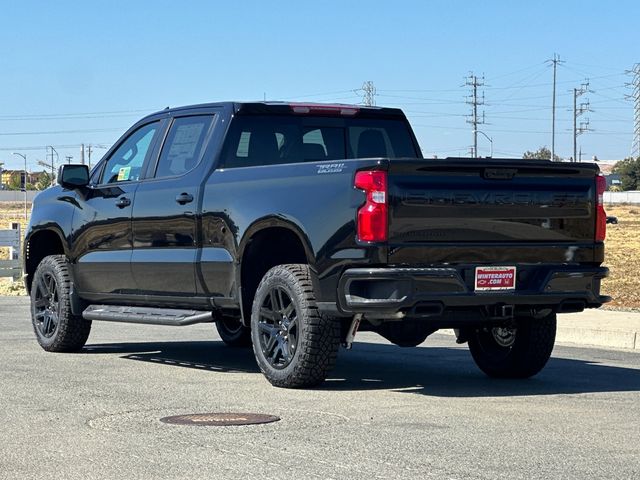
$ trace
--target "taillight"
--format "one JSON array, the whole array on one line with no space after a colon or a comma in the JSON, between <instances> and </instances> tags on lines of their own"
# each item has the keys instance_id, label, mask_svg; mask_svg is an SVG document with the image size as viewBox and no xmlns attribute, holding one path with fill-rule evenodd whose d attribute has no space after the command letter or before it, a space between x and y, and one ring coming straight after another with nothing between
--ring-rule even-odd
<instances>
[{"instance_id":1,"label":"taillight","mask_svg":"<svg viewBox=\"0 0 640 480\"><path fill-rule=\"evenodd\" d=\"M320 104L298 103L290 103L290 106L293 113L300 114L327 115L355 116L359 111L359 107L351 105L331 104Z\"/></svg>"},{"instance_id":2,"label":"taillight","mask_svg":"<svg viewBox=\"0 0 640 480\"><path fill-rule=\"evenodd\" d=\"M387 220L388 216L387 197L387 172L374 170L375 171L361 171L356 173L355 177L354 186L366 192L366 202L359 209L357 213L357 237L360 241L375 242L383 242L387 240Z\"/></svg>"},{"instance_id":3,"label":"taillight","mask_svg":"<svg viewBox=\"0 0 640 480\"><path fill-rule=\"evenodd\" d=\"M604 209L604 193L606 190L606 178L600 173L596 178L596 218L595 241L600 242L604 241L606 236L606 213Z\"/></svg>"}]
</instances>

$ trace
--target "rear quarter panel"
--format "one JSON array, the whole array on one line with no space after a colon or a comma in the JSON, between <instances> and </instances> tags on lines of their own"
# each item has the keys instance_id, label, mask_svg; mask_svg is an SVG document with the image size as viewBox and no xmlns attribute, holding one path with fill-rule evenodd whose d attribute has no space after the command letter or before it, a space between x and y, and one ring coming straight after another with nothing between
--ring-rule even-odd
<instances>
[{"instance_id":1,"label":"rear quarter panel","mask_svg":"<svg viewBox=\"0 0 640 480\"><path fill-rule=\"evenodd\" d=\"M279 226L288 228L298 235L306 250L309 263L318 274L322 290L320 298L335 299L335 285L342 266L386 262L386 248L357 245L355 237L355 218L357 209L364 201L364 193L353 187L354 172L359 168L376 165L376 160L345 160L341 161L315 162L214 170L205 187L202 210L203 250L205 257L207 248L224 249L229 253L229 257L240 261L245 247L252 234L264 228Z\"/></svg>"}]
</instances>

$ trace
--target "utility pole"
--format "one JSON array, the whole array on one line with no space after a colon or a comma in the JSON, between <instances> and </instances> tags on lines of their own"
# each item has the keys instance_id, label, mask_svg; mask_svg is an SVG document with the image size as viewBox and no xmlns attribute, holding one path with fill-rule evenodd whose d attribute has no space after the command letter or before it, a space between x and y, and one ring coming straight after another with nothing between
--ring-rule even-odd
<instances>
[{"instance_id":1,"label":"utility pole","mask_svg":"<svg viewBox=\"0 0 640 480\"><path fill-rule=\"evenodd\" d=\"M86 164L85 163L85 146L83 142L80 147L80 160L82 165Z\"/></svg>"},{"instance_id":2,"label":"utility pole","mask_svg":"<svg viewBox=\"0 0 640 480\"><path fill-rule=\"evenodd\" d=\"M361 90L363 93L363 98L362 102L364 106L375 106L375 101L376 89L372 81L365 81L362 86Z\"/></svg>"},{"instance_id":3,"label":"utility pole","mask_svg":"<svg viewBox=\"0 0 640 480\"><path fill-rule=\"evenodd\" d=\"M13 155L19 156L23 158L24 162L24 215L25 221L26 221L28 217L27 210L27 158L25 154L22 154L17 152L13 152Z\"/></svg>"},{"instance_id":4,"label":"utility pole","mask_svg":"<svg viewBox=\"0 0 640 480\"><path fill-rule=\"evenodd\" d=\"M636 63L632 70L626 72L627 74L632 75L632 82L626 85L632 89L632 93L624 97L634 102L634 124L631 154L632 158L640 158L640 63Z\"/></svg>"},{"instance_id":5,"label":"utility pole","mask_svg":"<svg viewBox=\"0 0 640 480\"><path fill-rule=\"evenodd\" d=\"M88 168L91 169L91 156L93 148L92 145L88 145L86 148L88 163Z\"/></svg>"},{"instance_id":6,"label":"utility pole","mask_svg":"<svg viewBox=\"0 0 640 480\"><path fill-rule=\"evenodd\" d=\"M473 129L473 150L472 157L476 158L478 154L477 142L478 126L485 123L484 110L482 113L482 119L479 118L478 111L478 106L484 105L484 91L482 94L482 98L479 97L478 92L478 87L484 86L484 77L480 78L480 79L471 72L465 80L465 86L471 86L471 93L468 97L467 104L471 105L471 113L466 121L472 125Z\"/></svg>"},{"instance_id":7,"label":"utility pole","mask_svg":"<svg viewBox=\"0 0 640 480\"><path fill-rule=\"evenodd\" d=\"M73 159L73 156L65 156L66 159L68 164L70 164L72 159Z\"/></svg>"},{"instance_id":8,"label":"utility pole","mask_svg":"<svg viewBox=\"0 0 640 480\"><path fill-rule=\"evenodd\" d=\"M551 160L555 162L555 122L556 100L556 76L558 63L559 65L565 62L560 60L560 56L554 53L553 59L548 60L545 62L553 65L553 82L552 105L552 129L551 152Z\"/></svg>"},{"instance_id":9,"label":"utility pole","mask_svg":"<svg viewBox=\"0 0 640 480\"><path fill-rule=\"evenodd\" d=\"M57 160L59 160L59 156L58 153L53 146L49 146L47 147L51 149L51 163L46 165L50 166L51 170L51 173L52 183L55 176L55 165L54 152ZM47 154L47 158L48 156L50 154Z\"/></svg>"},{"instance_id":10,"label":"utility pole","mask_svg":"<svg viewBox=\"0 0 640 480\"><path fill-rule=\"evenodd\" d=\"M588 79L578 88L574 88L573 91L573 162L577 162L577 137L582 134L590 131L588 118L580 122L580 126L578 128L578 117L584 114L584 113L592 111L590 108L589 101L583 102L582 101L578 107L577 101L578 97L590 92Z\"/></svg>"}]
</instances>

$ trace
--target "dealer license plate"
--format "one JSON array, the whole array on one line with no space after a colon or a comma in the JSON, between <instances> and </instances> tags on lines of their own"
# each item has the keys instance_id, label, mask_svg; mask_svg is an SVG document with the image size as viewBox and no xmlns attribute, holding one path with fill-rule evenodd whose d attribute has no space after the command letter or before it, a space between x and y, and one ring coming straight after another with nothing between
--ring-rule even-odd
<instances>
[{"instance_id":1,"label":"dealer license plate","mask_svg":"<svg viewBox=\"0 0 640 480\"><path fill-rule=\"evenodd\" d=\"M486 266L484 267L476 267L475 272L475 291L506 290L515 290L516 274L516 266Z\"/></svg>"}]
</instances>

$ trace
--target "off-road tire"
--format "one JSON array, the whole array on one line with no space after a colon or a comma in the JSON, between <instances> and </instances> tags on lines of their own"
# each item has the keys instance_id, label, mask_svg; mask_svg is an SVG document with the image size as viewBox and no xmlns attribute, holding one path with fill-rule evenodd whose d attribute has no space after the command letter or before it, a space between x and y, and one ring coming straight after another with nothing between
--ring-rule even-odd
<instances>
[{"instance_id":1,"label":"off-road tire","mask_svg":"<svg viewBox=\"0 0 640 480\"><path fill-rule=\"evenodd\" d=\"M220 337L226 345L236 348L245 348L251 346L251 332L249 327L244 326L239 318L225 317L216 321L216 328Z\"/></svg>"},{"instance_id":2,"label":"off-road tire","mask_svg":"<svg viewBox=\"0 0 640 480\"><path fill-rule=\"evenodd\" d=\"M91 328L91 321L85 320L79 315L72 315L71 308L70 294L71 288L71 278L68 261L64 255L52 255L44 258L38 266L33 278L31 290L31 307L32 325L38 342L43 349L50 352L76 352L81 350L87 341ZM43 332L42 314L38 312L40 303L47 302L43 299L44 283L46 279L49 283L50 288L55 289L53 295L54 307L50 310L57 314L57 322L48 335Z\"/></svg>"},{"instance_id":3,"label":"off-road tire","mask_svg":"<svg viewBox=\"0 0 640 480\"><path fill-rule=\"evenodd\" d=\"M515 339L510 347L500 346L493 336L491 327L479 328L470 332L468 343L471 354L478 367L488 376L498 378L528 378L540 372L549 360L554 346L556 331L556 314L551 314L543 318L538 319L526 317L518 317L515 321Z\"/></svg>"},{"instance_id":4,"label":"off-road tire","mask_svg":"<svg viewBox=\"0 0 640 480\"><path fill-rule=\"evenodd\" d=\"M316 302L313 274L307 264L289 264L274 267L265 274L257 289L253 303L251 319L251 332L254 354L259 367L270 383L276 387L293 388L311 387L322 383L335 364L340 343L340 324L336 319L320 315ZM288 365L277 369L269 361L261 344L261 335L260 323L264 323L264 317L261 321L261 311L268 295L277 288L289 295L297 317L296 346Z\"/></svg>"}]
</instances>

